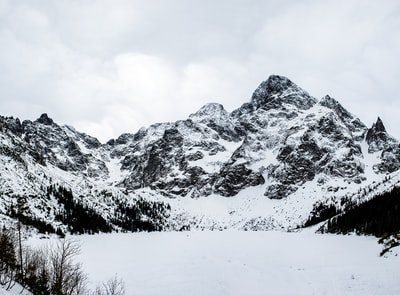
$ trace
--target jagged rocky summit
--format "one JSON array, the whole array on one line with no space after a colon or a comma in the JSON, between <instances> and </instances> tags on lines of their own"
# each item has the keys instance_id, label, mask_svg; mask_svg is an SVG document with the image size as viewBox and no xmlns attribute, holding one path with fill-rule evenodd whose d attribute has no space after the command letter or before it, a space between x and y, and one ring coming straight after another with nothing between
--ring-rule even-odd
<instances>
[{"instance_id":1,"label":"jagged rocky summit","mask_svg":"<svg viewBox=\"0 0 400 295\"><path fill-rule=\"evenodd\" d=\"M53 200L48 188L55 185L71 190L75 200L96 211L109 222L115 225L121 203L134 205L139 199L167 204L169 208L162 220L155 219L143 210L137 213L137 219L163 223L160 228L202 227L211 228L288 228L302 223L308 216L314 203L331 197L336 200L357 196L357 191L382 181L390 175L396 176L400 166L400 143L388 134L380 117L370 129L329 95L318 100L285 77L273 75L259 85L249 101L232 112L227 112L221 104L213 103L207 104L184 120L174 122L154 124L133 134L125 134L102 145L96 138L77 131L71 126L60 126L45 114L34 122L5 117L0 117L0 193L3 197L0 206L0 214L9 214L9 203L19 195L29 196L32 216L61 225L56 216L61 204ZM222 211L213 212L216 206Z\"/></svg>"}]
</instances>

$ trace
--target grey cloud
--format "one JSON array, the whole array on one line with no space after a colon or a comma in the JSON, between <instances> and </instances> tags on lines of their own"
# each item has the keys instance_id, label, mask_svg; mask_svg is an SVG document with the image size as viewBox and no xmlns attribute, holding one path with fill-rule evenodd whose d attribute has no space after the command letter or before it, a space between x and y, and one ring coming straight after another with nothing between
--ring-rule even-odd
<instances>
[{"instance_id":1,"label":"grey cloud","mask_svg":"<svg viewBox=\"0 0 400 295\"><path fill-rule=\"evenodd\" d=\"M259 0L209 1L185 1L181 0L161 1L128 0L102 1L16 1L0 0L0 43L5 45L0 47L0 107L3 114L32 119L47 111L57 122L75 125L78 129L92 134L104 141L123 132L134 132L142 126L156 122L183 119L206 102L215 101L223 103L230 111L249 99L253 90L272 73L285 75L318 98L329 92L369 125L380 115L390 132L400 139L398 111L399 76L400 28L400 6L397 1L386 0L378 2L357 0L347 1L263 1Z\"/></svg>"}]
</instances>

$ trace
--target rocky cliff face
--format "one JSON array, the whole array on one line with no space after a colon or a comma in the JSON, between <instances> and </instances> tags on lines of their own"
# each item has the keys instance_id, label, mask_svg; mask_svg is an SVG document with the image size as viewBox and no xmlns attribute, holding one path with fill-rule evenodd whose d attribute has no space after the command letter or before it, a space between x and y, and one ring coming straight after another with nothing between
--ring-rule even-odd
<instances>
[{"instance_id":1,"label":"rocky cliff face","mask_svg":"<svg viewBox=\"0 0 400 295\"><path fill-rule=\"evenodd\" d=\"M368 153L381 153L380 156L381 162L373 167L377 173L390 173L396 171L400 169L400 147L399 142L388 134L383 124L382 120L378 117L377 121L373 125L368 131L366 135L366 141L368 144Z\"/></svg>"},{"instance_id":2,"label":"rocky cliff face","mask_svg":"<svg viewBox=\"0 0 400 295\"><path fill-rule=\"evenodd\" d=\"M302 202L306 195L312 193L312 201L340 191L344 194L366 186L400 169L400 146L398 141L389 135L380 119L369 129L355 116L328 95L318 100L285 77L273 75L259 85L249 101L230 113L222 105L214 103L206 105L185 120L152 125L133 134L125 134L105 144L68 126L60 126L45 114L34 122L0 117L0 161L2 165L0 194L10 196L19 194L32 195L44 195L44 188L54 183L62 184L70 189L85 202L101 211L104 216L110 216L119 200L129 200L144 196L170 203L177 202L180 218L186 214L184 200L194 200L211 196L228 197L233 219L242 209L231 204L244 201L243 195L253 190L259 199L280 200L280 204L270 201L275 210L285 211L291 202ZM250 218L240 215L244 224L252 224L260 218L274 225L277 213L259 214ZM311 205L306 202L305 210L295 222L301 222ZM46 216L46 212L40 210L40 216ZM296 214L294 208L287 216ZM2 214L6 212L4 201Z\"/></svg>"}]
</instances>

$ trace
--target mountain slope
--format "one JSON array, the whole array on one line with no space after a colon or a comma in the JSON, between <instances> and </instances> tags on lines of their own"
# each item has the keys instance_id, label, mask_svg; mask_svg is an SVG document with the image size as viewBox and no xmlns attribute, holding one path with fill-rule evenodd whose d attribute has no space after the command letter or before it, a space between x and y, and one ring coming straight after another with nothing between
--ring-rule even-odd
<instances>
[{"instance_id":1,"label":"mountain slope","mask_svg":"<svg viewBox=\"0 0 400 295\"><path fill-rule=\"evenodd\" d=\"M259 85L249 101L230 113L221 104L207 104L187 119L175 122L154 124L133 134L125 134L104 144L92 137L77 131L71 126L60 126L44 114L35 122L0 117L0 195L0 213L7 215L19 195L27 196L31 215L68 231L68 224L57 218L58 211L65 210L65 204L48 187L56 187L71 193L74 202L97 213L113 227L132 230L153 229L212 228L270 229L297 227L306 221L315 204L327 200L339 201L343 198L360 198L359 190L380 183L389 187L397 183L400 164L400 143L387 133L380 118L370 129L329 95L318 100L285 77L273 75ZM391 177L391 182L383 182L388 173Z\"/></svg>"}]
</instances>

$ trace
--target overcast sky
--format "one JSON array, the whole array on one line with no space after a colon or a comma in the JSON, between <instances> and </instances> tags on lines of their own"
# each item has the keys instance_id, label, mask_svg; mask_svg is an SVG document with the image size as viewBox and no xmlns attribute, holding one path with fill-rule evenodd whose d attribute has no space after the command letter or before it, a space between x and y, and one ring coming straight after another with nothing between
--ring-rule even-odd
<instances>
[{"instance_id":1,"label":"overcast sky","mask_svg":"<svg viewBox=\"0 0 400 295\"><path fill-rule=\"evenodd\" d=\"M107 1L49 0L36 1L0 0L0 114L33 120L46 113L60 124L67 124L96 137L104 142L125 132L136 132L140 127L159 122L184 119L207 102L220 102L229 112L249 100L254 89L271 74L283 74L318 99L328 93L369 126L380 116L391 134L400 139L400 0L364 1L335 1L197 0L111 0Z\"/></svg>"}]
</instances>

